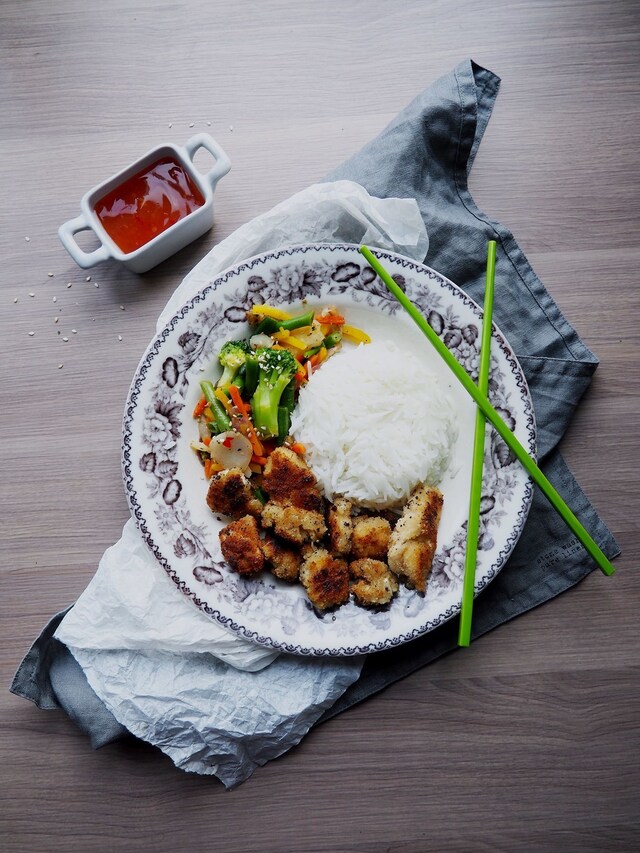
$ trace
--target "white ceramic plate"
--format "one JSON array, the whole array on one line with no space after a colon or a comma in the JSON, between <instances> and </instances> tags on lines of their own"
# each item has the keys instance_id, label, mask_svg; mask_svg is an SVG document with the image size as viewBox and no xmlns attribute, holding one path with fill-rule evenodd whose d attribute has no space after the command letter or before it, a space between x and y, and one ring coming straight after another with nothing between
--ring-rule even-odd
<instances>
[{"instance_id":1,"label":"white ceramic plate","mask_svg":"<svg viewBox=\"0 0 640 853\"><path fill-rule=\"evenodd\" d=\"M182 308L148 347L134 376L125 410L123 429L123 475L130 509L149 548L183 594L228 629L257 643L302 655L353 655L397 646L431 630L459 612L466 531L474 424L474 404L433 349L352 245L312 245L291 248L253 258L219 276ZM258 579L245 579L232 572L222 559L217 535L223 524L207 509L204 471L188 443L198 434L191 412L200 396L199 381L204 377L216 378L216 353L226 340L247 335L245 311L255 303L267 302L301 310L303 299L309 306L333 304L342 309L351 324L364 328L375 339L389 339L414 352L448 385L458 411L458 434L449 470L440 486L445 500L432 573L425 596L403 588L388 609L374 612L350 603L323 617L312 608L301 586L284 584L265 571ZM484 588L500 571L516 543L527 516L532 496L532 484L501 439L493 431L486 448L476 592ZM390 252L375 252L465 368L476 378L478 359L480 308L450 281L434 271ZM494 326L490 380L490 399L531 454L535 455L535 424L530 396L521 367L503 335Z\"/></svg>"}]
</instances>

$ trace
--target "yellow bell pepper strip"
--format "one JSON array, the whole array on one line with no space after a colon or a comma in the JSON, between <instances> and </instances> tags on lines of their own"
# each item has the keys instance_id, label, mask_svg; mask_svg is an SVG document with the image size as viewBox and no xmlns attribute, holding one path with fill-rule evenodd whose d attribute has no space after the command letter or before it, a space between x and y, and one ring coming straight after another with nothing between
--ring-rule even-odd
<instances>
[{"instance_id":1,"label":"yellow bell pepper strip","mask_svg":"<svg viewBox=\"0 0 640 853\"><path fill-rule=\"evenodd\" d=\"M286 320L291 319L292 315L276 307L265 304L261 305L256 305L252 306L251 311L254 314L258 316L267 316L277 320Z\"/></svg>"},{"instance_id":2,"label":"yellow bell pepper strip","mask_svg":"<svg viewBox=\"0 0 640 853\"><path fill-rule=\"evenodd\" d=\"M341 328L342 336L358 343L363 343L367 344L371 342L371 338L368 334L356 327L345 324Z\"/></svg>"}]
</instances>

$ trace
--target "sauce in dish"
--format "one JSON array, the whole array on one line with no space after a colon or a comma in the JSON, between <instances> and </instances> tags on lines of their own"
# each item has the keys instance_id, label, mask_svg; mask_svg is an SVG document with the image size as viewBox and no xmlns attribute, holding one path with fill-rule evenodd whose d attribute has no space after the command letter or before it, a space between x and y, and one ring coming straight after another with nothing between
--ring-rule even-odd
<instances>
[{"instance_id":1,"label":"sauce in dish","mask_svg":"<svg viewBox=\"0 0 640 853\"><path fill-rule=\"evenodd\" d=\"M119 248L127 254L136 250L204 204L204 197L182 165L171 157L163 157L134 175L101 198L95 205L95 212L106 231Z\"/></svg>"}]
</instances>

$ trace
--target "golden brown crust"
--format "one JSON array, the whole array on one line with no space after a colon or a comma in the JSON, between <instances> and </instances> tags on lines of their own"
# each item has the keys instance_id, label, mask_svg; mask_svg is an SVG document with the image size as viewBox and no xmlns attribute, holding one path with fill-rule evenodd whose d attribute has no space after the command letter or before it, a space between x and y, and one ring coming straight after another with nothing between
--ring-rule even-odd
<instances>
[{"instance_id":1,"label":"golden brown crust","mask_svg":"<svg viewBox=\"0 0 640 853\"><path fill-rule=\"evenodd\" d=\"M262 548L264 556L270 567L271 571L275 576L284 581L293 582L297 581L299 577L299 573L302 562L302 557L299 551L287 545L283 542L268 534L262 541Z\"/></svg>"},{"instance_id":2,"label":"golden brown crust","mask_svg":"<svg viewBox=\"0 0 640 853\"><path fill-rule=\"evenodd\" d=\"M320 610L336 607L346 602L349 597L349 574L346 561L334 558L325 549L319 549L306 558L300 570L300 579L312 604Z\"/></svg>"},{"instance_id":3,"label":"golden brown crust","mask_svg":"<svg viewBox=\"0 0 640 853\"><path fill-rule=\"evenodd\" d=\"M211 480L206 499L209 507L212 511L235 518L239 518L247 514L259 517L263 506L255 496L247 479L239 468L231 468L214 474Z\"/></svg>"},{"instance_id":4,"label":"golden brown crust","mask_svg":"<svg viewBox=\"0 0 640 853\"><path fill-rule=\"evenodd\" d=\"M353 521L351 516L352 504L350 501L344 498L339 497L328 507L327 514L327 525L329 532L331 552L337 555L348 555L351 549L351 541L353 526Z\"/></svg>"},{"instance_id":5,"label":"golden brown crust","mask_svg":"<svg viewBox=\"0 0 640 853\"><path fill-rule=\"evenodd\" d=\"M260 572L264 567L264 558L259 534L259 530L256 520L253 516L247 515L237 520L232 522L221 530L219 534L222 553L229 566L240 575L250 575Z\"/></svg>"},{"instance_id":6,"label":"golden brown crust","mask_svg":"<svg viewBox=\"0 0 640 853\"><path fill-rule=\"evenodd\" d=\"M324 508L323 500L317 485L316 478L307 465L297 454L288 448L283 446L275 449L269 456L263 472L263 487L272 501L289 504L304 510L323 512Z\"/></svg>"},{"instance_id":7,"label":"golden brown crust","mask_svg":"<svg viewBox=\"0 0 640 853\"><path fill-rule=\"evenodd\" d=\"M358 558L386 559L391 533L391 527L387 520L378 516L357 518L354 523L351 541L351 553L353 557Z\"/></svg>"},{"instance_id":8,"label":"golden brown crust","mask_svg":"<svg viewBox=\"0 0 640 853\"><path fill-rule=\"evenodd\" d=\"M324 520L324 514L320 512L301 509L290 504L270 501L262 509L262 527L267 528L272 528L276 534L291 543L301 545L306 542L313 542L322 538L326 532L326 526Z\"/></svg>"},{"instance_id":9,"label":"golden brown crust","mask_svg":"<svg viewBox=\"0 0 640 853\"><path fill-rule=\"evenodd\" d=\"M373 559L365 558L352 561L349 565L349 571L352 578L351 589L358 604L365 606L382 606L388 604L398 590L398 582L396 578L389 570L385 562Z\"/></svg>"},{"instance_id":10,"label":"golden brown crust","mask_svg":"<svg viewBox=\"0 0 640 853\"><path fill-rule=\"evenodd\" d=\"M388 554L389 568L409 587L425 593L427 579L430 572L437 543L437 533L443 505L443 497L439 489L422 485L415 488L391 536Z\"/></svg>"}]
</instances>

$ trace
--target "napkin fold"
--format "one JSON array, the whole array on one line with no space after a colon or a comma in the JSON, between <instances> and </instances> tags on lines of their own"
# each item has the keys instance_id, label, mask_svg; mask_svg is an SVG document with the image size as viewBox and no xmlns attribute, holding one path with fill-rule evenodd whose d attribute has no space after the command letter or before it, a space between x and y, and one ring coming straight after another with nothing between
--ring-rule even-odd
<instances>
[{"instance_id":1,"label":"napkin fold","mask_svg":"<svg viewBox=\"0 0 640 853\"><path fill-rule=\"evenodd\" d=\"M575 481L556 448L597 365L597 358L582 342L541 284L509 230L478 209L468 190L467 177L493 107L500 81L496 75L467 60L421 93L374 141L328 177L331 186L346 180L355 181L380 200L399 197L419 211L430 240L427 262L482 302L486 241L498 240L494 317L519 357L531 389L538 426L539 452L543 469L610 558L619 553L615 540ZM215 773L229 786L241 781L258 765L292 746L317 719L325 720L457 646L455 620L403 647L369 656L363 661L334 661L318 678L325 688L307 684L296 697L289 694L295 687L284 673L289 661L284 655L259 672L240 672L204 653L161 653L165 658L180 657L177 685L190 684L188 661L194 657L199 687L220 700L207 724L213 731L211 746L203 742L201 727L153 714L145 721L138 706L132 719L131 706L140 704L139 690L125 677L130 697L111 696L104 685L111 685L109 652L72 649L83 667L53 635L61 615L50 622L19 668L11 689L45 707L63 707L99 743L122 734L123 726L166 750L182 768ZM478 598L474 610L474 637L570 588L595 566L543 498L536 492L525 530L506 567ZM224 266L243 259L243 244L251 254L290 243L328 239L311 226L319 221L314 209L299 238L279 220L287 210L287 201L272 211L272 238L264 243L251 222L210 253ZM249 754L239 748L227 764L219 734L236 719L250 713L244 688L232 686L259 680L268 705L270 690L275 691L271 714L263 704L248 737L254 737ZM385 246L368 230L375 219L378 230L381 201L371 201L378 214L358 213L354 237L341 232L337 239ZM171 300L159 322L211 279L205 258L187 279L189 286ZM154 672L144 669L148 649L126 649L124 661L140 676L153 681ZM279 700L302 709L299 725L287 727L291 737L283 736ZM395 247L405 255L421 244L409 230ZM400 239L393 229L395 212L384 228L393 243ZM295 659L294 664L314 670L315 661ZM234 711L223 706L228 696L239 698ZM96 693L106 703L96 708ZM330 229L331 221L326 216L321 222ZM100 739L101 726L110 735Z\"/></svg>"}]
</instances>

